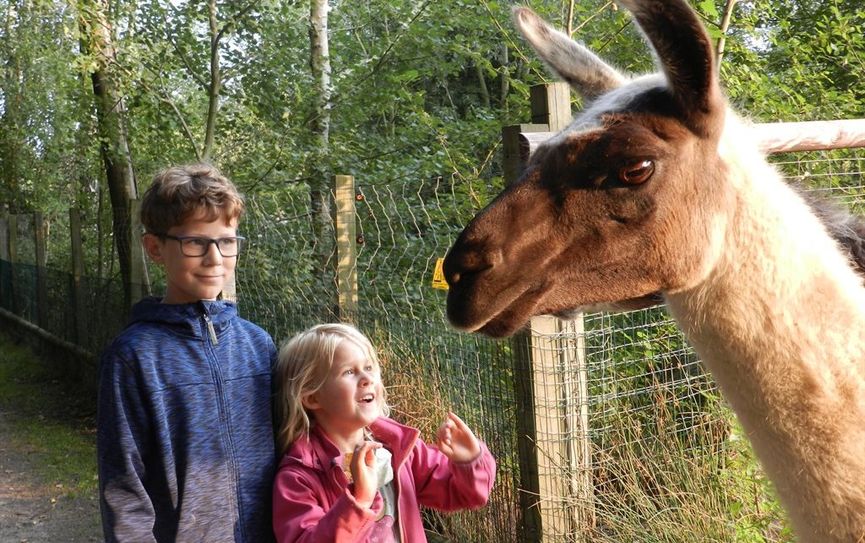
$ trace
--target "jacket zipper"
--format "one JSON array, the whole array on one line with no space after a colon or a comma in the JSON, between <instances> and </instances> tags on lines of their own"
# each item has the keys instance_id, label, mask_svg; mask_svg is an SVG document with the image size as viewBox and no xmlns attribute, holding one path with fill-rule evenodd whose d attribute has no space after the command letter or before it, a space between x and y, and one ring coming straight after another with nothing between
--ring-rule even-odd
<instances>
[{"instance_id":1,"label":"jacket zipper","mask_svg":"<svg viewBox=\"0 0 865 543\"><path fill-rule=\"evenodd\" d=\"M214 346L219 345L218 340L213 323L209 315L205 312L203 315L204 320L206 324L207 329L211 343Z\"/></svg>"},{"instance_id":2,"label":"jacket zipper","mask_svg":"<svg viewBox=\"0 0 865 543\"><path fill-rule=\"evenodd\" d=\"M230 475L233 485L234 500L232 500L234 508L233 513L237 516L242 536L245 541L245 527L242 521L242 515L240 499L238 492L239 483L237 477L236 460L233 455L233 441L230 421L224 396L223 380L219 366L219 358L213 347L219 344L214 325L205 305L202 309L202 317L206 325L208 335L210 340L209 359L214 378L217 391L217 402L219 406L219 416L226 429L226 444L230 469Z\"/></svg>"},{"instance_id":3,"label":"jacket zipper","mask_svg":"<svg viewBox=\"0 0 865 543\"><path fill-rule=\"evenodd\" d=\"M394 477L396 484L397 492L395 508L397 515L397 520L399 525L400 539L401 543L407 543L407 540L405 536L402 514L400 504L402 493L401 483L399 475L400 471L404 465L408 455L404 455L395 471ZM416 435L408 448L410 451L414 446L417 439Z\"/></svg>"}]
</instances>

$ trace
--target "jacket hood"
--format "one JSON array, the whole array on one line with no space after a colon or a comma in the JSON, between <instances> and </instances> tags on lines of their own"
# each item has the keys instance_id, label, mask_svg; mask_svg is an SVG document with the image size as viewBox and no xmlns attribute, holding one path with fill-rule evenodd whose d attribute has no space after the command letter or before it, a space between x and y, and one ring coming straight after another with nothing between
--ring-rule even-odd
<instances>
[{"instance_id":1,"label":"jacket hood","mask_svg":"<svg viewBox=\"0 0 865 543\"><path fill-rule=\"evenodd\" d=\"M223 300L202 300L197 302L185 304L161 304L161 298L153 297L145 297L133 306L131 314L130 325L138 323L156 323L168 326L180 332L196 336L202 335L201 319L206 315L211 321L217 334L221 332L237 314L236 304Z\"/></svg>"}]
</instances>

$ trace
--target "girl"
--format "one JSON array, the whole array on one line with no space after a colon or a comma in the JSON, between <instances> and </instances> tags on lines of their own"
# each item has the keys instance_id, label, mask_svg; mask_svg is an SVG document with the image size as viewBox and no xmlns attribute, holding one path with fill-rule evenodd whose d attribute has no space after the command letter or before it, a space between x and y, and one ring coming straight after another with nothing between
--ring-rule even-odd
<instances>
[{"instance_id":1,"label":"girl","mask_svg":"<svg viewBox=\"0 0 865 543\"><path fill-rule=\"evenodd\" d=\"M283 456L273 486L273 524L278 543L311 542L387 542L410 543L426 542L420 512L421 505L444 511L481 507L486 503L495 477L495 463L487 448L457 416L451 413L437 432L437 449L421 441L418 431L390 419L376 354L368 339L355 328L344 324L321 324L299 334L281 348L275 370L277 446Z\"/></svg>"}]
</instances>

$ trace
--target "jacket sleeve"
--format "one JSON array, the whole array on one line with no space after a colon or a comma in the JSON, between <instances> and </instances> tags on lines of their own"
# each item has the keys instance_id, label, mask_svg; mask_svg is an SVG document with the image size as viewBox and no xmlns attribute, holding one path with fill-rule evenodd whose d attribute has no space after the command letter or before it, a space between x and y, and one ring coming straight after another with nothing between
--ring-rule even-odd
<instances>
[{"instance_id":1,"label":"jacket sleeve","mask_svg":"<svg viewBox=\"0 0 865 543\"><path fill-rule=\"evenodd\" d=\"M323 502L325 492L316 478L300 470L288 467L280 470L275 478L273 492L273 527L277 543L316 543L320 542L345 543L359 543L365 541L383 507L382 496L378 493L369 509L360 506L352 494L349 485L327 511Z\"/></svg>"},{"instance_id":2,"label":"jacket sleeve","mask_svg":"<svg viewBox=\"0 0 865 543\"><path fill-rule=\"evenodd\" d=\"M417 440L410 460L419 504L438 510L448 512L466 509L478 509L487 503L495 479L496 463L486 445L480 441L481 453L476 459L465 463L453 462L437 449L426 444L421 440Z\"/></svg>"},{"instance_id":3,"label":"jacket sleeve","mask_svg":"<svg viewBox=\"0 0 865 543\"><path fill-rule=\"evenodd\" d=\"M149 424L136 373L128 364L109 349L101 358L97 416L97 452L100 504L105 542L126 541L154 541L153 531L155 518L153 505L144 487L145 467L141 452L149 449Z\"/></svg>"}]
</instances>

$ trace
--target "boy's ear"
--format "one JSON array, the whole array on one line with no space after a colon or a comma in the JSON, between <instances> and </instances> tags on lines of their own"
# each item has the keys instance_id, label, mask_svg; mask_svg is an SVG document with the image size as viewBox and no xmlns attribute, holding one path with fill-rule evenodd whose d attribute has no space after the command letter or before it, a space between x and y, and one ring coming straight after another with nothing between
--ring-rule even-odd
<instances>
[{"instance_id":1,"label":"boy's ear","mask_svg":"<svg viewBox=\"0 0 865 543\"><path fill-rule=\"evenodd\" d=\"M141 241L142 245L148 256L156 263L162 263L163 259L162 252L163 245L158 236L150 233L146 233L142 236Z\"/></svg>"}]
</instances>

